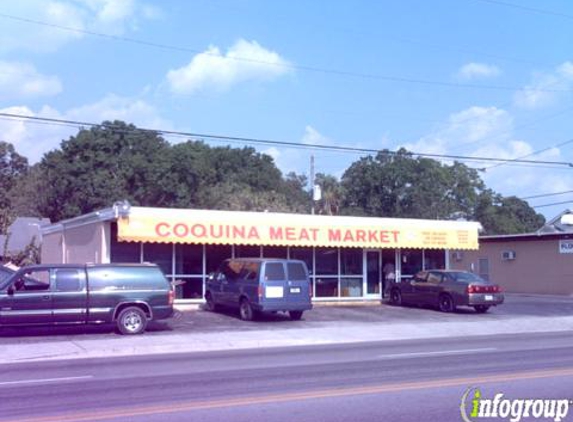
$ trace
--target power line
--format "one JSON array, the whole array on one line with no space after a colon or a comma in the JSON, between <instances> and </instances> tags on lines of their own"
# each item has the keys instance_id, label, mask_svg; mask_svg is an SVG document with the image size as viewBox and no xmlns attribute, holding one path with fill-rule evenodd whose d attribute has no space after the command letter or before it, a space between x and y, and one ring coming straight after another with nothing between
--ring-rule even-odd
<instances>
[{"instance_id":1,"label":"power line","mask_svg":"<svg viewBox=\"0 0 573 422\"><path fill-rule=\"evenodd\" d=\"M560 147L568 144L573 143L573 139L571 139L561 143L535 151L531 153L518 157L514 159L505 160L497 164L485 168L482 170L486 171L503 165L515 162L519 162L519 160L526 158L551 150L551 149Z\"/></svg>"},{"instance_id":2,"label":"power line","mask_svg":"<svg viewBox=\"0 0 573 422\"><path fill-rule=\"evenodd\" d=\"M573 193L573 190L570 190L566 191L552 193L540 194L528 196L529 197L523 197L519 199L525 200L545 197L562 195L563 194Z\"/></svg>"},{"instance_id":3,"label":"power line","mask_svg":"<svg viewBox=\"0 0 573 422\"><path fill-rule=\"evenodd\" d=\"M531 208L540 208L553 206L560 205L568 204L573 203L573 200L569 201L567 201L551 203L547 204L539 205L535 206L531 206Z\"/></svg>"},{"instance_id":4,"label":"power line","mask_svg":"<svg viewBox=\"0 0 573 422\"><path fill-rule=\"evenodd\" d=\"M243 57L233 57L225 56L225 59L230 60L259 64L276 67L280 67L297 70L304 71L373 80L380 80L392 82L407 83L457 88L474 89L481 89L511 91L521 90L523 88L517 87L495 85L469 84L401 77L397 76L362 73L333 69L329 69L305 65L296 65L288 63L281 63L271 62ZM147 41L133 38L102 33L45 22L2 13L0 13L0 17L30 24L38 25L112 40L137 44L156 48L180 51L217 57L222 57L218 54L197 49ZM542 92L573 92L570 90L563 90L543 88L537 88L529 91Z\"/></svg>"},{"instance_id":5,"label":"power line","mask_svg":"<svg viewBox=\"0 0 573 422\"><path fill-rule=\"evenodd\" d=\"M364 148L330 145L298 143L296 142L233 136L214 134L207 134L159 129L139 128L135 128L130 131L139 131L172 136L181 136L196 139L205 139L225 141L262 145L268 145L331 151L360 153L367 154L376 154L383 151L378 149ZM48 122L60 125L72 125L82 127L100 127L109 128L112 130L125 131L125 129L114 129L113 123L102 124L72 120L59 119L24 115L9 113L0 113L0 118L9 119L20 119L29 121ZM410 152L411 155L420 157L477 162L493 162L506 161L503 159L492 157L483 157L456 155ZM573 163L567 162L532 160L514 160L515 163L524 164L531 164L573 167ZM384 151L390 155L398 155L397 151Z\"/></svg>"},{"instance_id":6,"label":"power line","mask_svg":"<svg viewBox=\"0 0 573 422\"><path fill-rule=\"evenodd\" d=\"M503 1L499 0L473 0L475 1L479 1L492 4L504 6L508 7L527 11L536 13L560 17L573 20L573 15L542 9L531 7L513 3Z\"/></svg>"}]
</instances>

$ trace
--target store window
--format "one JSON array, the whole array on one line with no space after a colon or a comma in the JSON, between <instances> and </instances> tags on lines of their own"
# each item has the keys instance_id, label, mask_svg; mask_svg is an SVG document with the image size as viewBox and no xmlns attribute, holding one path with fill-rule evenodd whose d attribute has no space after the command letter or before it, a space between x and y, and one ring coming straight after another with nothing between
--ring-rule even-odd
<instances>
[{"instance_id":1,"label":"store window","mask_svg":"<svg viewBox=\"0 0 573 422\"><path fill-rule=\"evenodd\" d=\"M234 256L237 258L261 258L261 246L245 245L236 245L235 247Z\"/></svg>"},{"instance_id":2,"label":"store window","mask_svg":"<svg viewBox=\"0 0 573 422\"><path fill-rule=\"evenodd\" d=\"M117 223L112 223L110 226L111 231L110 254L110 263L137 263L141 262L141 243L135 242L119 242L117 239Z\"/></svg>"},{"instance_id":3,"label":"store window","mask_svg":"<svg viewBox=\"0 0 573 422\"><path fill-rule=\"evenodd\" d=\"M445 269L445 250L424 250L424 269L430 270L433 269Z\"/></svg>"},{"instance_id":4,"label":"store window","mask_svg":"<svg viewBox=\"0 0 573 422\"><path fill-rule=\"evenodd\" d=\"M268 258L275 258L286 259L288 255L288 252L287 247L268 246L264 246L263 249L263 257Z\"/></svg>"},{"instance_id":5,"label":"store window","mask_svg":"<svg viewBox=\"0 0 573 422\"><path fill-rule=\"evenodd\" d=\"M310 275L314 274L313 273L313 247L291 247L289 250L290 259L295 259L303 261L306 263Z\"/></svg>"},{"instance_id":6,"label":"store window","mask_svg":"<svg viewBox=\"0 0 573 422\"><path fill-rule=\"evenodd\" d=\"M340 282L341 290L341 297L362 297L363 293L363 282L362 278L341 278Z\"/></svg>"},{"instance_id":7,"label":"store window","mask_svg":"<svg viewBox=\"0 0 573 422\"><path fill-rule=\"evenodd\" d=\"M217 270L219 266L224 260L232 257L232 246L228 245L205 245L206 265L206 273L209 274Z\"/></svg>"},{"instance_id":8,"label":"store window","mask_svg":"<svg viewBox=\"0 0 573 422\"><path fill-rule=\"evenodd\" d=\"M175 247L176 258L175 256L175 274L180 275L201 275L203 272L203 245L179 245L178 243Z\"/></svg>"},{"instance_id":9,"label":"store window","mask_svg":"<svg viewBox=\"0 0 573 422\"><path fill-rule=\"evenodd\" d=\"M401 274L403 279L408 279L423 269L423 250L401 250Z\"/></svg>"},{"instance_id":10,"label":"store window","mask_svg":"<svg viewBox=\"0 0 573 422\"><path fill-rule=\"evenodd\" d=\"M338 277L333 278L321 277L315 277L315 297L338 297Z\"/></svg>"},{"instance_id":11,"label":"store window","mask_svg":"<svg viewBox=\"0 0 573 422\"><path fill-rule=\"evenodd\" d=\"M143 245L143 258L144 262L149 262L157 264L161 268L165 275L171 275L173 272L173 244L151 243L147 243Z\"/></svg>"},{"instance_id":12,"label":"store window","mask_svg":"<svg viewBox=\"0 0 573 422\"><path fill-rule=\"evenodd\" d=\"M363 253L362 249L354 248L342 248L340 251L341 275L362 275L363 271Z\"/></svg>"},{"instance_id":13,"label":"store window","mask_svg":"<svg viewBox=\"0 0 573 422\"><path fill-rule=\"evenodd\" d=\"M203 277L186 277L182 278L177 278L179 285L177 289L177 296L186 299L199 299L203 298Z\"/></svg>"},{"instance_id":14,"label":"store window","mask_svg":"<svg viewBox=\"0 0 573 422\"><path fill-rule=\"evenodd\" d=\"M315 253L315 257L316 263L315 263L317 275L338 275L338 248L316 248Z\"/></svg>"}]
</instances>

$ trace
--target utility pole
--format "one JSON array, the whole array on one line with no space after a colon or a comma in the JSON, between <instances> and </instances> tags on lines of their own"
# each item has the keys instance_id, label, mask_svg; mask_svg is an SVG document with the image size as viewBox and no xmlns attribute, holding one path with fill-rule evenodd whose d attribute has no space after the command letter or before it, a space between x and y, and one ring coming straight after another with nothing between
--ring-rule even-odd
<instances>
[{"instance_id":1,"label":"utility pole","mask_svg":"<svg viewBox=\"0 0 573 422\"><path fill-rule=\"evenodd\" d=\"M314 214L315 212L314 201L314 193L315 187L314 189L315 184L314 177L314 156L315 155L311 154L310 159L310 178L311 198L311 214L315 215Z\"/></svg>"}]
</instances>

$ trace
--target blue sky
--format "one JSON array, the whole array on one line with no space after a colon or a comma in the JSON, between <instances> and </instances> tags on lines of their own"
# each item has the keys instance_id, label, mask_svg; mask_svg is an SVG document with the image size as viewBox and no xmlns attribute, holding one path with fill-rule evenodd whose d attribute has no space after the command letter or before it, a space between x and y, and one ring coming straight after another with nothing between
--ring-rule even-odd
<instances>
[{"instance_id":1,"label":"blue sky","mask_svg":"<svg viewBox=\"0 0 573 422\"><path fill-rule=\"evenodd\" d=\"M147 1L137 0L23 0L0 3L0 112L93 122L121 119L143 127L314 144L395 150L403 146L415 152L513 159L546 150L527 159L573 163L573 137L573 3L566 0L435 0L370 1L234 0ZM525 166L512 163L490 168L481 174L487 185L501 194L522 197L573 190L573 169L562 166ZM33 162L78 130L60 126L41 125L1 118L0 136ZM310 154L315 154L316 171L339 176L360 155L258 145L258 149L273 156L283 172L309 173ZM533 206L573 200L572 193L531 199ZM572 205L536 208L549 218ZM491 163L466 162L474 168L492 167Z\"/></svg>"}]
</instances>

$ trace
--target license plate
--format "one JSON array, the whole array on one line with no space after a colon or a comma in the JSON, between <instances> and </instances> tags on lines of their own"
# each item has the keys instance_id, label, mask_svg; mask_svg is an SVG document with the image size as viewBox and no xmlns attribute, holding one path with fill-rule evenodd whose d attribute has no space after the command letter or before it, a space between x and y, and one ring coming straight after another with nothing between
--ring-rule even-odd
<instances>
[{"instance_id":1,"label":"license plate","mask_svg":"<svg viewBox=\"0 0 573 422\"><path fill-rule=\"evenodd\" d=\"M291 287L290 289L290 293L294 293L296 294L301 293L301 288L299 287Z\"/></svg>"},{"instance_id":2,"label":"license plate","mask_svg":"<svg viewBox=\"0 0 573 422\"><path fill-rule=\"evenodd\" d=\"M269 286L267 286L265 290L265 296L268 298L280 298L284 297L283 291L283 287Z\"/></svg>"},{"instance_id":3,"label":"license plate","mask_svg":"<svg viewBox=\"0 0 573 422\"><path fill-rule=\"evenodd\" d=\"M488 301L493 301L494 299L493 295L485 295L485 300Z\"/></svg>"}]
</instances>

